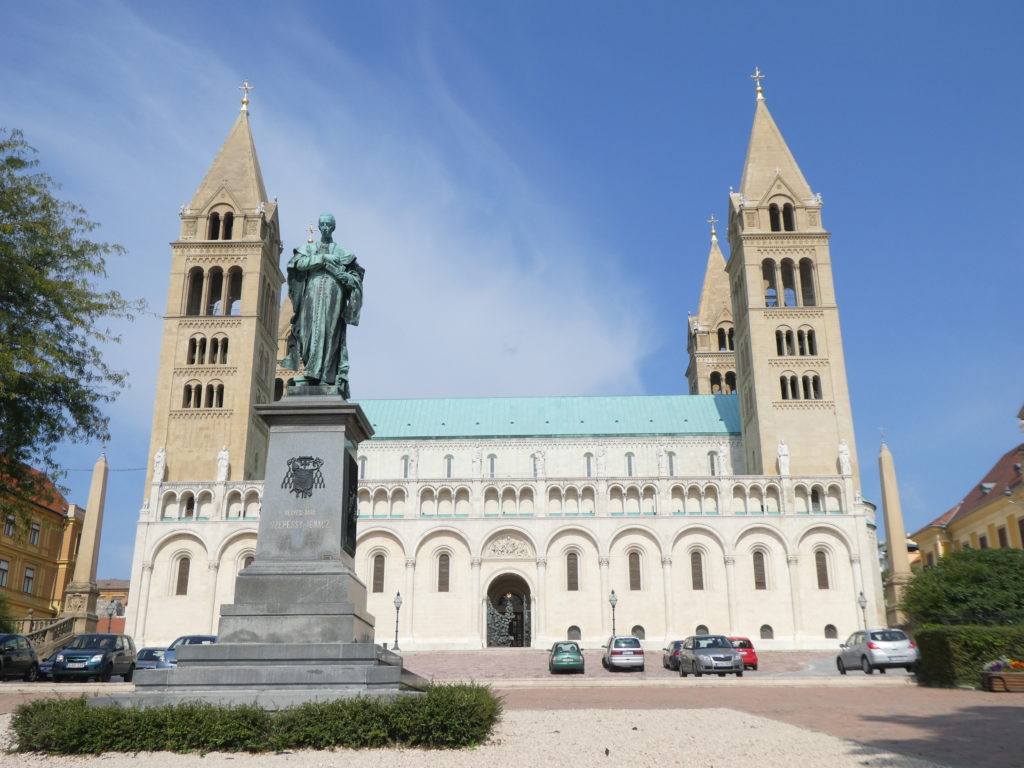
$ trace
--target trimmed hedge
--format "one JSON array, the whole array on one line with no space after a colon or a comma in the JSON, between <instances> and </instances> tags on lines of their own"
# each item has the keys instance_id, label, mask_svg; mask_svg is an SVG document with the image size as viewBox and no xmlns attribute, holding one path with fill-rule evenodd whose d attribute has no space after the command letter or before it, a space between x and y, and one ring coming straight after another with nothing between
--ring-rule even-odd
<instances>
[{"instance_id":1,"label":"trimmed hedge","mask_svg":"<svg viewBox=\"0 0 1024 768\"><path fill-rule=\"evenodd\" d=\"M431 685L424 694L389 697L361 697L306 704L271 713L254 706L223 707L204 703L189 703L138 710L118 707L87 707L85 698L40 700L17 707L11 722L15 751L60 754L97 754L105 752L260 752L302 749L404 747L459 748L480 744L488 738L502 711L502 703L487 686L472 684L451 685Z\"/></svg>"},{"instance_id":2,"label":"trimmed hedge","mask_svg":"<svg viewBox=\"0 0 1024 768\"><path fill-rule=\"evenodd\" d=\"M919 684L935 687L979 686L981 669L984 664L1004 656L1024 660L1024 626L929 626L918 631L915 639L922 655L916 671Z\"/></svg>"}]
</instances>

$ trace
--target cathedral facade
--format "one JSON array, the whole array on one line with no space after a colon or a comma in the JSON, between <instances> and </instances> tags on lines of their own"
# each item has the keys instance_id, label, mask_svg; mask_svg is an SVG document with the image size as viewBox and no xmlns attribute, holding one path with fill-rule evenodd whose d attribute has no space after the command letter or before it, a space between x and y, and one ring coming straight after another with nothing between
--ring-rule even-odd
<instances>
[{"instance_id":1,"label":"cathedral facade","mask_svg":"<svg viewBox=\"0 0 1024 768\"><path fill-rule=\"evenodd\" d=\"M828 648L860 626L884 622L873 505L862 499L827 231L823 228L820 196L812 193L759 91L740 189L729 195L728 260L723 256L714 224L698 310L688 321L689 394L666 396L359 400L376 434L359 447L359 520L355 569L367 588L379 643L398 638L401 649L468 649L508 645L544 647L568 637L594 648L612 633L635 634L651 648L700 631L749 636L766 649ZM283 303L277 204L268 200L244 107L190 204L180 211L180 235L172 245L171 273L155 405L146 498L138 521L126 631L141 645L164 645L182 633L217 633L220 604L232 602L236 574L254 561L268 434L252 406L287 396L287 372L278 367L291 308Z\"/></svg>"}]
</instances>

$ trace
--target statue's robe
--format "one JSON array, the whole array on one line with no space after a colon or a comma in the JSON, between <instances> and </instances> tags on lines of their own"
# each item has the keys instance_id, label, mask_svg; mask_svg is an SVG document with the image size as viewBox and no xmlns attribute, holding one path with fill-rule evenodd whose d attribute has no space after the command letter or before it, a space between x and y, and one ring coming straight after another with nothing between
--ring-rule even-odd
<instances>
[{"instance_id":1,"label":"statue's robe","mask_svg":"<svg viewBox=\"0 0 1024 768\"><path fill-rule=\"evenodd\" d=\"M346 338L347 325L358 325L362 302L364 269L356 263L355 255L335 243L310 243L295 249L287 267L288 291L294 312L287 354L282 361L283 366L303 373L305 377L327 385L335 385L344 397L349 397L349 365Z\"/></svg>"}]
</instances>

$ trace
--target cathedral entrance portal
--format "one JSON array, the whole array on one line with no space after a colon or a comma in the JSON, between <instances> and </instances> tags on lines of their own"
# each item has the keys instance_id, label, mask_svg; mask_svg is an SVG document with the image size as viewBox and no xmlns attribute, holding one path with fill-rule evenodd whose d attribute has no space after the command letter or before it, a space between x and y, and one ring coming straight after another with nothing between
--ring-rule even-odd
<instances>
[{"instance_id":1,"label":"cathedral entrance portal","mask_svg":"<svg viewBox=\"0 0 1024 768\"><path fill-rule=\"evenodd\" d=\"M531 643L531 622L532 614L530 588L521 577L514 574L503 574L495 579L489 587L486 601L487 647L529 647Z\"/></svg>"}]
</instances>

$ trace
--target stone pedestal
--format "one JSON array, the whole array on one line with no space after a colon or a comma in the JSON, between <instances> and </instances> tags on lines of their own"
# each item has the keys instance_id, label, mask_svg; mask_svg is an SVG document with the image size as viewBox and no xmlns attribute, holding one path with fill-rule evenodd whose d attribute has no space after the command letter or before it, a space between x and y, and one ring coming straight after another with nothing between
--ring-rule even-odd
<instances>
[{"instance_id":1,"label":"stone pedestal","mask_svg":"<svg viewBox=\"0 0 1024 768\"><path fill-rule=\"evenodd\" d=\"M218 644L185 646L176 649L178 668L138 671L134 696L96 698L89 703L152 706L195 699L225 704L256 704L267 709L357 695L395 694L403 690L422 690L427 681L402 669L402 658L373 644L374 618L366 610L366 586L354 573L358 474L355 449L373 433L359 405L308 386L276 403L255 406L256 413L271 429L255 561L237 576L234 603L222 605Z\"/></svg>"}]
</instances>

